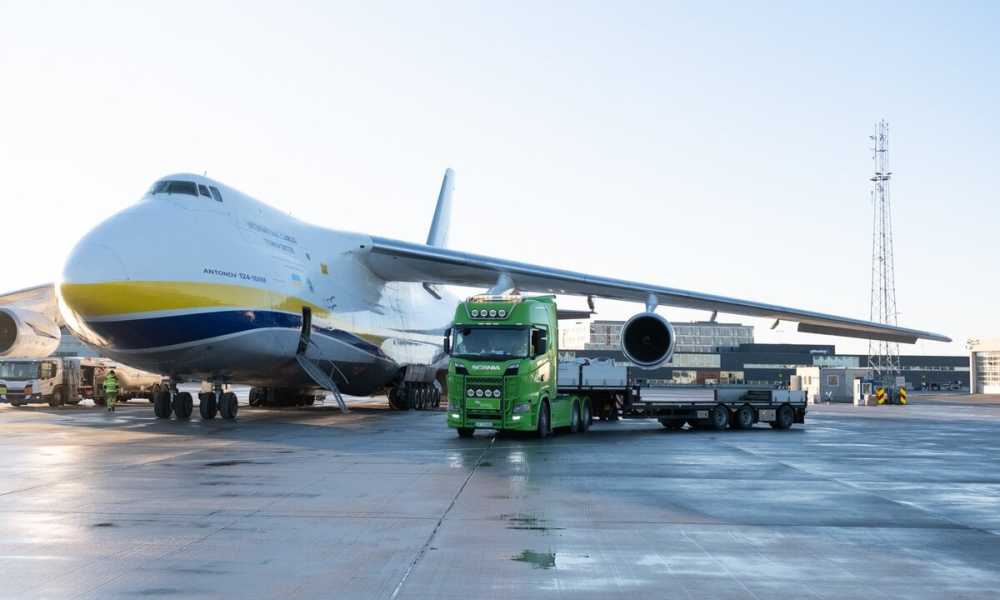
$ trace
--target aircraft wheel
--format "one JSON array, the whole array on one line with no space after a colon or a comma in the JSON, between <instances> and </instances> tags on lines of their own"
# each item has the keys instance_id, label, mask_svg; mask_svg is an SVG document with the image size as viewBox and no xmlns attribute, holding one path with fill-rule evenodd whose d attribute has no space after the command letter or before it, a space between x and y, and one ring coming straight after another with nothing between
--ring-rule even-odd
<instances>
[{"instance_id":1,"label":"aircraft wheel","mask_svg":"<svg viewBox=\"0 0 1000 600\"><path fill-rule=\"evenodd\" d=\"M162 419L168 419L170 416L172 411L170 393L165 391L154 393L154 413L157 418ZM95 398L95 403L102 407L105 403L102 398L100 404Z\"/></svg>"},{"instance_id":2,"label":"aircraft wheel","mask_svg":"<svg viewBox=\"0 0 1000 600\"><path fill-rule=\"evenodd\" d=\"M231 392L226 392L221 395L219 403L219 412L223 419L232 420L236 418L238 413L238 403L235 393Z\"/></svg>"},{"instance_id":3,"label":"aircraft wheel","mask_svg":"<svg viewBox=\"0 0 1000 600\"><path fill-rule=\"evenodd\" d=\"M388 394L388 402L390 407L394 410L405 410L404 401L404 396L402 387L398 386L391 389Z\"/></svg>"},{"instance_id":4,"label":"aircraft wheel","mask_svg":"<svg viewBox=\"0 0 1000 600\"><path fill-rule=\"evenodd\" d=\"M255 387L250 389L249 396L249 405L253 407L258 407L261 403L261 396L262 396L260 388Z\"/></svg>"},{"instance_id":5,"label":"aircraft wheel","mask_svg":"<svg viewBox=\"0 0 1000 600\"><path fill-rule=\"evenodd\" d=\"M202 420L211 420L215 418L218 410L216 403L215 394L212 392L203 392L199 394L199 410Z\"/></svg>"},{"instance_id":6,"label":"aircraft wheel","mask_svg":"<svg viewBox=\"0 0 1000 600\"><path fill-rule=\"evenodd\" d=\"M174 397L172 407L177 419L182 420L186 420L191 417L193 410L193 402L191 394L187 392L179 392Z\"/></svg>"},{"instance_id":7,"label":"aircraft wheel","mask_svg":"<svg viewBox=\"0 0 1000 600\"><path fill-rule=\"evenodd\" d=\"M753 408L749 405L743 405L734 413L732 421L732 427L736 429L745 430L752 429L754 422L754 413Z\"/></svg>"},{"instance_id":8,"label":"aircraft wheel","mask_svg":"<svg viewBox=\"0 0 1000 600\"><path fill-rule=\"evenodd\" d=\"M433 403L434 408L440 408L442 397L442 393L440 389L434 388L434 405Z\"/></svg>"}]
</instances>

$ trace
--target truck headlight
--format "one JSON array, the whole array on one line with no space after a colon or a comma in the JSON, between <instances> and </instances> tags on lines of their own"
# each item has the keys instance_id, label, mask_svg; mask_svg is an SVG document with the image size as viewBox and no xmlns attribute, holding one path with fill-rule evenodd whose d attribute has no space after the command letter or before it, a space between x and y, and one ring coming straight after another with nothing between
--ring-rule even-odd
<instances>
[{"instance_id":1,"label":"truck headlight","mask_svg":"<svg viewBox=\"0 0 1000 600\"><path fill-rule=\"evenodd\" d=\"M484 391L481 389L477 389L475 392L476 396L479 397L483 397L484 395Z\"/></svg>"},{"instance_id":2,"label":"truck headlight","mask_svg":"<svg viewBox=\"0 0 1000 600\"><path fill-rule=\"evenodd\" d=\"M512 409L512 413L517 414L530 412L531 408L531 403L522 403L514 405Z\"/></svg>"},{"instance_id":3,"label":"truck headlight","mask_svg":"<svg viewBox=\"0 0 1000 600\"><path fill-rule=\"evenodd\" d=\"M467 390L467 396L471 398L472 397L475 395L475 391L471 388Z\"/></svg>"}]
</instances>

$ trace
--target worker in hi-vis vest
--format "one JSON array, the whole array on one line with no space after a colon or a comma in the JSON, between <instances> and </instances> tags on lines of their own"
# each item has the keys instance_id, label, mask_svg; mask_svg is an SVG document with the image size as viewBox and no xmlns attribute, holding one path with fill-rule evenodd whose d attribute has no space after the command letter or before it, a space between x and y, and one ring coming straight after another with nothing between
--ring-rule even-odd
<instances>
[{"instance_id":1,"label":"worker in hi-vis vest","mask_svg":"<svg viewBox=\"0 0 1000 600\"><path fill-rule=\"evenodd\" d=\"M110 412L114 412L119 388L118 381L114 370L110 370L105 378L103 383L107 409Z\"/></svg>"}]
</instances>

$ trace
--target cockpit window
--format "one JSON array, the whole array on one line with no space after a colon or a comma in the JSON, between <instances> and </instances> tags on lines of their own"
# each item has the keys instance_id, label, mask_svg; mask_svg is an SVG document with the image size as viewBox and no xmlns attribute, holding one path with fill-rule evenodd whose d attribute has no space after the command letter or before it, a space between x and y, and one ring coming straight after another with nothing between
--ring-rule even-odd
<instances>
[{"instance_id":1,"label":"cockpit window","mask_svg":"<svg viewBox=\"0 0 1000 600\"><path fill-rule=\"evenodd\" d=\"M211 198L219 202L223 202L221 194L216 186L207 186L203 184L196 184L195 182L176 180L161 180L153 184L148 193L151 194L182 194L194 196L203 196L207 198Z\"/></svg>"},{"instance_id":2,"label":"cockpit window","mask_svg":"<svg viewBox=\"0 0 1000 600\"><path fill-rule=\"evenodd\" d=\"M198 196L197 186L195 183L187 181L170 181L167 190L167 194L183 194L195 196Z\"/></svg>"}]
</instances>

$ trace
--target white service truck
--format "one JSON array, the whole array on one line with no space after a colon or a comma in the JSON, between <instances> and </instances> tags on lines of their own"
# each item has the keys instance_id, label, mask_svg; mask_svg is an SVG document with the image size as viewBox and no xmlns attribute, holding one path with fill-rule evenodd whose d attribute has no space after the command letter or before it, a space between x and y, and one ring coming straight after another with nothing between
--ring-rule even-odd
<instances>
[{"instance_id":1,"label":"white service truck","mask_svg":"<svg viewBox=\"0 0 1000 600\"><path fill-rule=\"evenodd\" d=\"M6 387L6 399L13 406L19 406L34 402L47 403L53 407L65 404L77 404L85 398L90 398L98 405L105 405L103 382L108 372L114 370L119 383L119 402L134 398L152 398L152 394L167 387L162 376L135 369L105 358L87 357L47 357L43 358L6 359L0 360L0 392Z\"/></svg>"},{"instance_id":2,"label":"white service truck","mask_svg":"<svg viewBox=\"0 0 1000 600\"><path fill-rule=\"evenodd\" d=\"M616 421L620 418L656 418L666 429L681 429L687 422L692 428L723 429L748 429L757 423L766 423L776 429L788 429L795 423L805 423L806 397L804 392L799 390L779 390L756 386L730 386L708 387L679 386L658 388L640 388L633 378L629 367L609 359L591 359L560 356L557 377L558 393L589 397L592 415L601 420Z\"/></svg>"}]
</instances>

